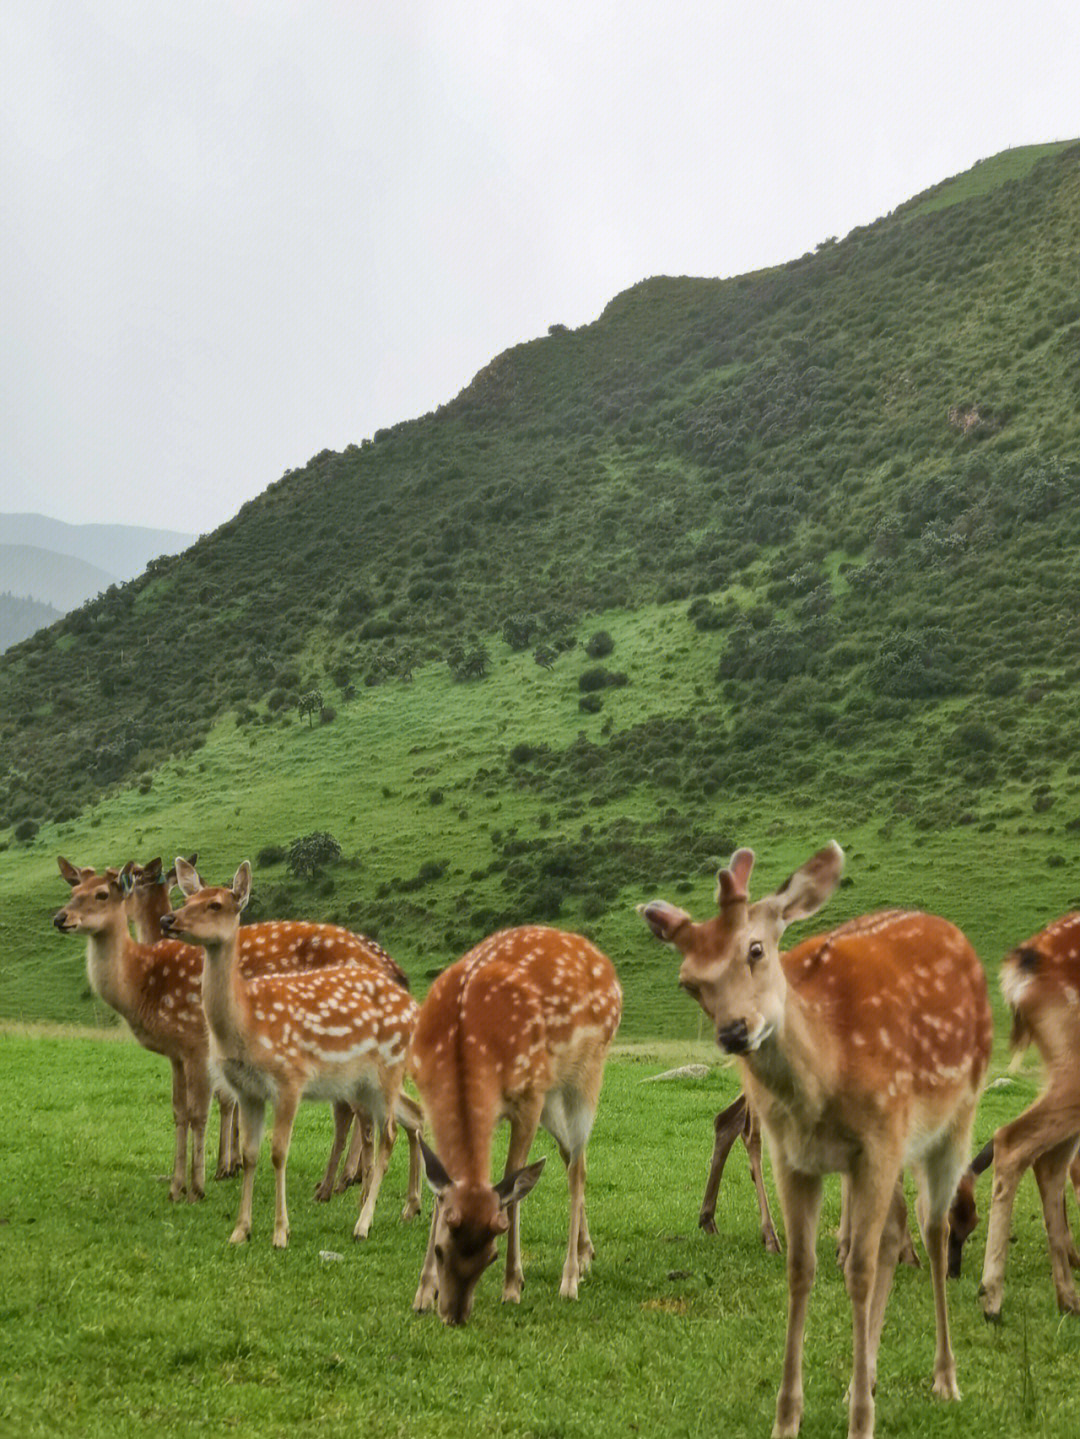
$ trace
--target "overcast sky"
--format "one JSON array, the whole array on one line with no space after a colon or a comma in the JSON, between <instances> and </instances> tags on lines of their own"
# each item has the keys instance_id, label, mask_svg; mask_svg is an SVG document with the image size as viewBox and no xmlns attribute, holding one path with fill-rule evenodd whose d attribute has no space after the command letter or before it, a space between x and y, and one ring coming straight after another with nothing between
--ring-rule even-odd
<instances>
[{"instance_id":1,"label":"overcast sky","mask_svg":"<svg viewBox=\"0 0 1080 1439\"><path fill-rule=\"evenodd\" d=\"M904 5L674 0L467 0L294 0L12 0L0 18L2 373L0 377L0 510L208 531L282 474L327 446L337 449L448 400L496 353L560 324L592 321L615 293L652 274L730 275L787 259L886 212L916 192L1006 147L1080 135L1080 21L1075 3L909 0Z\"/></svg>"}]
</instances>

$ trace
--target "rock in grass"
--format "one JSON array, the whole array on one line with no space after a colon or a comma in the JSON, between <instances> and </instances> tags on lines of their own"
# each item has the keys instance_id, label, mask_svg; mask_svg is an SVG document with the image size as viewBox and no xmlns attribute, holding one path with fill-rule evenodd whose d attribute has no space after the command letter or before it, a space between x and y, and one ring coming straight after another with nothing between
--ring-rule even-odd
<instances>
[{"instance_id":1,"label":"rock in grass","mask_svg":"<svg viewBox=\"0 0 1080 1439\"><path fill-rule=\"evenodd\" d=\"M649 1076L639 1082L645 1083L693 1078L698 1079L706 1077L710 1071L710 1066L702 1063L691 1063L653 1076Z\"/></svg>"}]
</instances>

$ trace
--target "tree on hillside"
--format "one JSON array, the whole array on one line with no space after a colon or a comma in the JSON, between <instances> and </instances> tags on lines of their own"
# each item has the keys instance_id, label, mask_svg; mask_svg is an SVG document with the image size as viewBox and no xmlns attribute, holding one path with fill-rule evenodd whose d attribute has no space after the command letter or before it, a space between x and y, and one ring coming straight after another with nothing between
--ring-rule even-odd
<instances>
[{"instance_id":1,"label":"tree on hillside","mask_svg":"<svg viewBox=\"0 0 1080 1439\"><path fill-rule=\"evenodd\" d=\"M300 717L309 717L309 727L313 726L314 717L322 712L324 701L321 691L313 689L301 695L298 700L297 706Z\"/></svg>"},{"instance_id":2,"label":"tree on hillside","mask_svg":"<svg viewBox=\"0 0 1080 1439\"><path fill-rule=\"evenodd\" d=\"M330 833L317 831L296 839L289 848L287 864L290 872L300 878L313 879L330 865L340 860L342 852L340 845Z\"/></svg>"}]
</instances>

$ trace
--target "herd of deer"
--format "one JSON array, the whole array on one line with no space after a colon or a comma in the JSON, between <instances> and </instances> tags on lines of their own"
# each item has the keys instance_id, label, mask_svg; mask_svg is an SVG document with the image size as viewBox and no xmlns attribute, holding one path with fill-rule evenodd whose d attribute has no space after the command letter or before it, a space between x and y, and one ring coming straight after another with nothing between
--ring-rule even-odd
<instances>
[{"instance_id":1,"label":"herd of deer","mask_svg":"<svg viewBox=\"0 0 1080 1439\"><path fill-rule=\"evenodd\" d=\"M518 1208L544 1167L527 1159L538 1125L552 1134L568 1171L569 1237L559 1293L573 1299L594 1254L585 1212L585 1157L608 1050L621 1018L621 989L612 963L584 937L537 925L505 930L488 938L438 976L421 1006L412 999L404 973L378 944L335 926L281 921L240 926L252 880L246 861L228 886L204 886L191 858L164 872L160 860L100 872L57 861L72 895L53 920L60 932L85 934L91 988L126 1020L141 1043L172 1062L176 1148L170 1200L204 1194L206 1126L212 1091L221 1101L220 1177L235 1170L237 1113L243 1186L234 1244L250 1235L253 1184L267 1101L274 1108L275 1247L289 1242L285 1167L299 1100L327 1101L334 1107L334 1137L318 1200L359 1177L362 1187L355 1237L366 1237L399 1123L411 1144L405 1219L420 1212L420 1154L436 1201L414 1308L436 1309L448 1325L467 1322L479 1278L507 1234L503 1300L518 1302L522 1287ZM1033 1167L1041 1195L1058 1306L1080 1314L1070 1269L1080 1267L1065 1213L1067 1177L1080 1195L1080 914L1060 919L1006 956L1001 987L1014 1016L1013 1043L1037 1045L1048 1076L1043 1095L969 1164L973 1122L994 1034L984 972L968 939L949 922L923 913L894 910L870 914L780 952L786 926L818 912L840 880L844 854L834 842L810 857L774 894L751 903L748 886L755 855L741 848L717 877L717 912L702 923L660 899L638 907L651 931L682 954L679 983L709 1014L719 1046L739 1062L744 1094L716 1119L714 1156L699 1222L710 1231L727 1151L741 1135L751 1159L767 1249L780 1251L760 1176L761 1133L767 1138L786 1229L790 1312L773 1436L797 1435L803 1412L802 1348L824 1174L842 1175L839 1252L853 1311L853 1369L848 1398L850 1439L873 1435L877 1350L896 1263L913 1255L902 1178L909 1166L917 1184L917 1218L930 1263L937 1321L933 1393L958 1398L944 1285L975 1222L974 1179L993 1162L994 1184L980 1297L987 1318L999 1319L1014 1196L1021 1174ZM492 1133L502 1117L511 1123L505 1173L495 1186L490 1177ZM407 1072L421 1095L419 1106L401 1090ZM337 1173L353 1119L356 1127L340 1180ZM436 1144L432 1151L420 1136L426 1121ZM174 884L185 901L171 909Z\"/></svg>"}]
</instances>

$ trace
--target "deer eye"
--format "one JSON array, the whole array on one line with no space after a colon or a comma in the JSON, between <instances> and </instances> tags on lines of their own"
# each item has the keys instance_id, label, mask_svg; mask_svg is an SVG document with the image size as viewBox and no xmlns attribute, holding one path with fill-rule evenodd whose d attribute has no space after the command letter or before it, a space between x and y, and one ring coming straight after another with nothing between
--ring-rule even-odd
<instances>
[{"instance_id":1,"label":"deer eye","mask_svg":"<svg viewBox=\"0 0 1080 1439\"><path fill-rule=\"evenodd\" d=\"M95 896L96 900L104 902L108 900L109 895L107 890L99 890Z\"/></svg>"},{"instance_id":2,"label":"deer eye","mask_svg":"<svg viewBox=\"0 0 1080 1439\"><path fill-rule=\"evenodd\" d=\"M222 903L216 899L208 903L208 908L215 911L220 911L222 908Z\"/></svg>"},{"instance_id":3,"label":"deer eye","mask_svg":"<svg viewBox=\"0 0 1080 1439\"><path fill-rule=\"evenodd\" d=\"M748 958L751 968L761 959L764 953L764 946L760 941L755 941L750 944L748 951Z\"/></svg>"},{"instance_id":4,"label":"deer eye","mask_svg":"<svg viewBox=\"0 0 1080 1439\"><path fill-rule=\"evenodd\" d=\"M686 993L692 997L697 998L700 992L698 985L692 981L686 980L680 980L679 983Z\"/></svg>"},{"instance_id":5,"label":"deer eye","mask_svg":"<svg viewBox=\"0 0 1080 1439\"><path fill-rule=\"evenodd\" d=\"M440 1244L436 1244L434 1251L435 1258L438 1263L443 1263L445 1256L443 1246Z\"/></svg>"}]
</instances>

